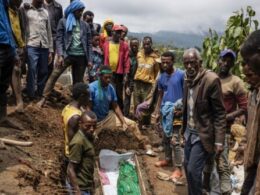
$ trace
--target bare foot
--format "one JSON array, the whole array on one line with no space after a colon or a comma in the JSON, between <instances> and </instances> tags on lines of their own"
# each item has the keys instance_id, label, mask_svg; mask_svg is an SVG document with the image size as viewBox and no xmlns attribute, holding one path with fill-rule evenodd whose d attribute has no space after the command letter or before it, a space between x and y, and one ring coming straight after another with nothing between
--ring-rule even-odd
<instances>
[{"instance_id":1,"label":"bare foot","mask_svg":"<svg viewBox=\"0 0 260 195\"><path fill-rule=\"evenodd\" d=\"M23 113L24 111L24 106L23 102L21 102L17 104L15 111L19 113Z\"/></svg>"},{"instance_id":2,"label":"bare foot","mask_svg":"<svg viewBox=\"0 0 260 195\"><path fill-rule=\"evenodd\" d=\"M36 106L40 108L44 107L46 100L47 99L43 98L35 105L38 105Z\"/></svg>"}]
</instances>

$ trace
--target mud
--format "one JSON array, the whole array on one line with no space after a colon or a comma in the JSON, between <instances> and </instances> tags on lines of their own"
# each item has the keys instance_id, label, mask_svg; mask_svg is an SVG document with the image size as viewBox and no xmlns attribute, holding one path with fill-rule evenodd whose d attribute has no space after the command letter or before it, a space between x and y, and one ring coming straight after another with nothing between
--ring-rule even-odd
<instances>
[{"instance_id":1,"label":"mud","mask_svg":"<svg viewBox=\"0 0 260 195\"><path fill-rule=\"evenodd\" d=\"M6 145L0 151L0 194L66 194L67 192L64 186L64 178L65 173L63 151L64 144L63 139L62 121L60 115L63 108L66 104L70 102L70 90L58 86L55 91L49 99L45 108L38 108L35 103L27 105L24 113L9 113L10 119L18 125L22 127L22 130L0 127L0 137L2 137L24 141L31 141L34 143L32 147L17 147ZM157 195L164 194L186 194L186 187L176 188L173 183L159 181L155 175L160 169L154 167L154 163L159 159L140 155L138 157L142 171L143 179L145 183L147 191L147 195L153 194ZM130 135L123 132L117 132L105 130L99 135L99 139L94 143L98 154L99 150L105 148L107 149L118 150L122 149L127 150L138 150L140 147L138 140ZM162 142L158 132L152 129L142 132L150 137L153 146L158 146ZM101 194L98 182L97 174L95 172L95 180L98 188L95 195ZM15 110L13 106L8 107L9 111ZM171 174L171 168L166 172Z\"/></svg>"}]
</instances>

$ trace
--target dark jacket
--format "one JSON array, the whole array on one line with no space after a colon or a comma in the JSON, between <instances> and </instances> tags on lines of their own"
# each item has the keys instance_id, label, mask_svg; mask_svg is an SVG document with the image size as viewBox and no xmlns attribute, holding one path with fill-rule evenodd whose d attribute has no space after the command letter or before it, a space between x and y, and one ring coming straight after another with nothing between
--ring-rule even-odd
<instances>
[{"instance_id":1,"label":"dark jacket","mask_svg":"<svg viewBox=\"0 0 260 195\"><path fill-rule=\"evenodd\" d=\"M66 52L68 52L67 51L71 45L72 41L72 31L68 32L66 30L66 19L64 18L62 18L59 22L57 29L56 42L56 51L58 55L62 55L65 59L68 56ZM88 62L92 62L92 50L91 35L91 31L88 24L85 22L81 20L80 21L80 36L81 42L83 46L84 51Z\"/></svg>"},{"instance_id":2,"label":"dark jacket","mask_svg":"<svg viewBox=\"0 0 260 195\"><path fill-rule=\"evenodd\" d=\"M0 44L8 45L12 47L14 49L16 45L15 42L14 37L12 35L12 31L8 15L8 1L6 0L0 0Z\"/></svg>"},{"instance_id":3,"label":"dark jacket","mask_svg":"<svg viewBox=\"0 0 260 195\"><path fill-rule=\"evenodd\" d=\"M50 6L49 6L45 4L42 6L48 11L51 24L51 25L53 40L54 41L56 40L56 36L57 28L59 21L63 16L63 11L62 7L59 3L54 0L52 5Z\"/></svg>"},{"instance_id":4,"label":"dark jacket","mask_svg":"<svg viewBox=\"0 0 260 195\"><path fill-rule=\"evenodd\" d=\"M226 113L223 100L223 97L220 80L216 74L212 71L202 70L199 77L190 85L193 89L194 105L194 117L195 125L199 135L201 141L206 151L210 152L210 153L214 152L214 144L219 143L224 144L225 135L226 127ZM186 80L184 84L183 115L183 124L182 135L186 129L188 120L187 113L187 105L189 84Z\"/></svg>"}]
</instances>

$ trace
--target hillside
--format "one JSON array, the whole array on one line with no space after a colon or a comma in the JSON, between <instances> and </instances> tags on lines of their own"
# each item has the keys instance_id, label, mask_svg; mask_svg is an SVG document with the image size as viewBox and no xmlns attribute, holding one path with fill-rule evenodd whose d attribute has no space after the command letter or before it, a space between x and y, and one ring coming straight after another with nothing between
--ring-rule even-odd
<instances>
[{"instance_id":1,"label":"hillside","mask_svg":"<svg viewBox=\"0 0 260 195\"><path fill-rule=\"evenodd\" d=\"M206 35L206 33L204 34L200 34L184 33L180 33L168 31L159 31L155 33L143 33L129 32L129 37L136 37L140 39L141 39L145 36L151 36L153 39L154 43L159 44L168 45L176 47L181 48L195 47L196 46L201 48L203 40Z\"/></svg>"}]
</instances>

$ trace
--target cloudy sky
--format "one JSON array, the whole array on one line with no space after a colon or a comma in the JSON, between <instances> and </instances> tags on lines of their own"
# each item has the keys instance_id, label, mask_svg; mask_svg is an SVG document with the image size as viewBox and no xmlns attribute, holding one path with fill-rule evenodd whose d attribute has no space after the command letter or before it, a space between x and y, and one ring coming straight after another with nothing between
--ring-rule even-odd
<instances>
[{"instance_id":1,"label":"cloudy sky","mask_svg":"<svg viewBox=\"0 0 260 195\"><path fill-rule=\"evenodd\" d=\"M199 33L205 31L210 27L221 32L224 29L226 21L233 11L239 10L241 8L246 8L247 5L251 5L257 14L256 18L260 20L260 0L83 0L86 6L86 10L92 10L95 14L95 22L102 23L107 18L111 18L116 22L114 23L124 24L129 27L130 31L135 32L155 32L161 30L165 30L181 32L190 32ZM65 7L69 4L69 0L56 0L59 2Z\"/></svg>"}]
</instances>

